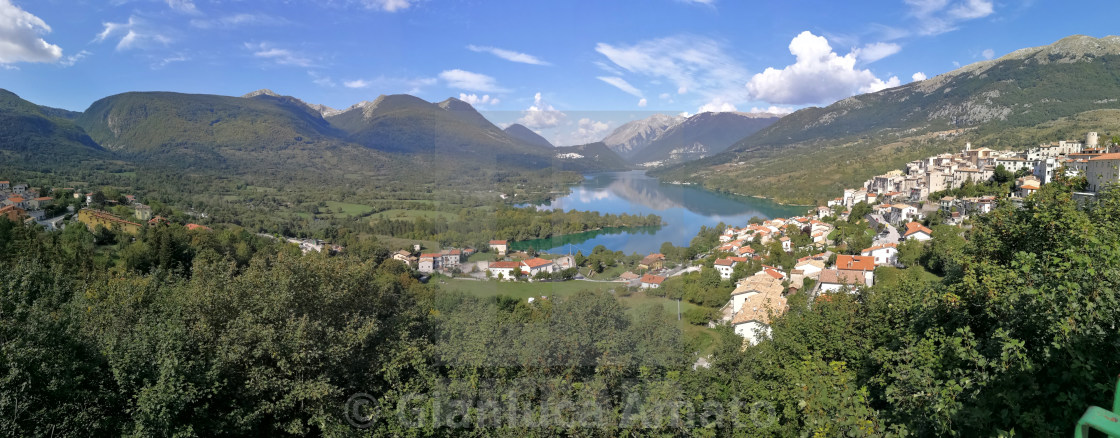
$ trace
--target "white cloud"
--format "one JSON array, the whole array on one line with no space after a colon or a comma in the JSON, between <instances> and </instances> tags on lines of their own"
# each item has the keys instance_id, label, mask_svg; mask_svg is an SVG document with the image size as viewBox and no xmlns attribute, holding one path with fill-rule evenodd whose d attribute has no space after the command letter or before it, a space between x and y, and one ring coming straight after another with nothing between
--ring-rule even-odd
<instances>
[{"instance_id":1,"label":"white cloud","mask_svg":"<svg viewBox=\"0 0 1120 438\"><path fill-rule=\"evenodd\" d=\"M985 17L993 13L994 11L993 3L988 0L968 0L959 3L948 11L950 16L963 20L967 20Z\"/></svg>"},{"instance_id":2,"label":"white cloud","mask_svg":"<svg viewBox=\"0 0 1120 438\"><path fill-rule=\"evenodd\" d=\"M286 19L265 14L258 14L240 13L211 19L192 19L190 22L191 26L202 29L223 28L234 28L246 25L282 25L288 23Z\"/></svg>"},{"instance_id":3,"label":"white cloud","mask_svg":"<svg viewBox=\"0 0 1120 438\"><path fill-rule=\"evenodd\" d=\"M589 142L597 141L610 127L608 123L592 120L588 118L581 118L578 122L578 127L577 134L584 136L590 140Z\"/></svg>"},{"instance_id":4,"label":"white cloud","mask_svg":"<svg viewBox=\"0 0 1120 438\"><path fill-rule=\"evenodd\" d=\"M622 78L618 77L609 77L601 76L596 78L617 88L622 91L632 95L636 97L643 98L643 93L635 87Z\"/></svg>"},{"instance_id":5,"label":"white cloud","mask_svg":"<svg viewBox=\"0 0 1120 438\"><path fill-rule=\"evenodd\" d=\"M312 78L312 82L317 85L325 87L334 87L338 85L328 76L324 76L312 70L308 70L308 75Z\"/></svg>"},{"instance_id":6,"label":"white cloud","mask_svg":"<svg viewBox=\"0 0 1120 438\"><path fill-rule=\"evenodd\" d=\"M876 61L887 57L897 53L901 50L901 46L897 44L893 43L878 42L866 45L862 48L853 51L861 62L866 63L872 63Z\"/></svg>"},{"instance_id":7,"label":"white cloud","mask_svg":"<svg viewBox=\"0 0 1120 438\"><path fill-rule=\"evenodd\" d=\"M989 60L993 58L995 54L993 49L989 48L982 51L981 56L986 59Z\"/></svg>"},{"instance_id":8,"label":"white cloud","mask_svg":"<svg viewBox=\"0 0 1120 438\"><path fill-rule=\"evenodd\" d=\"M715 40L691 35L682 35L642 41L632 45L596 44L596 50L619 68L630 74L640 75L653 80L664 80L676 87L678 94L695 93L705 100L719 98L729 102L745 101L747 96L742 81L749 76L747 70L742 66Z\"/></svg>"},{"instance_id":9,"label":"white cloud","mask_svg":"<svg viewBox=\"0 0 1120 438\"><path fill-rule=\"evenodd\" d=\"M670 99L671 97L672 96L668 93L661 93L659 96L659 98L664 100L666 99Z\"/></svg>"},{"instance_id":10,"label":"white cloud","mask_svg":"<svg viewBox=\"0 0 1120 438\"><path fill-rule=\"evenodd\" d=\"M200 13L195 5L192 0L166 0L166 2L170 8L183 13L192 14L198 14Z\"/></svg>"},{"instance_id":11,"label":"white cloud","mask_svg":"<svg viewBox=\"0 0 1120 438\"><path fill-rule=\"evenodd\" d=\"M304 55L287 49L283 49L275 47L267 43L245 43L246 48L253 51L253 56L271 61L279 65L283 65L305 67L311 67L315 65L313 61Z\"/></svg>"},{"instance_id":12,"label":"white cloud","mask_svg":"<svg viewBox=\"0 0 1120 438\"><path fill-rule=\"evenodd\" d=\"M752 98L776 104L796 105L829 103L859 93L876 91L899 84L898 77L893 77L885 81L878 78L869 70L855 68L857 57L855 52L840 57L834 52L826 39L806 31L793 38L789 46L790 51L796 58L796 62L781 69L769 68L753 76L746 86Z\"/></svg>"},{"instance_id":13,"label":"white cloud","mask_svg":"<svg viewBox=\"0 0 1120 438\"><path fill-rule=\"evenodd\" d=\"M476 52L489 53L500 58L513 62L546 66L551 64L536 57L528 54L494 47L485 46L467 45L468 50Z\"/></svg>"},{"instance_id":14,"label":"white cloud","mask_svg":"<svg viewBox=\"0 0 1120 438\"><path fill-rule=\"evenodd\" d=\"M509 91L499 86L494 78L487 75L456 69L441 72L438 77L444 80L449 87L478 92L503 92Z\"/></svg>"},{"instance_id":15,"label":"white cloud","mask_svg":"<svg viewBox=\"0 0 1120 438\"><path fill-rule=\"evenodd\" d=\"M789 114L795 111L795 108L791 107L773 106L773 105L766 108L752 107L750 110L751 113L768 113L777 115L782 116Z\"/></svg>"},{"instance_id":16,"label":"white cloud","mask_svg":"<svg viewBox=\"0 0 1120 438\"><path fill-rule=\"evenodd\" d=\"M714 99L699 107L697 113L711 112L715 113L724 112L734 112L738 110L734 105L728 102L725 102L719 99Z\"/></svg>"},{"instance_id":17,"label":"white cloud","mask_svg":"<svg viewBox=\"0 0 1120 438\"><path fill-rule=\"evenodd\" d=\"M897 76L892 76L886 81L876 78L869 84L864 86L859 89L859 93L874 93L889 88L897 87L902 84Z\"/></svg>"},{"instance_id":18,"label":"white cloud","mask_svg":"<svg viewBox=\"0 0 1120 438\"><path fill-rule=\"evenodd\" d=\"M716 0L678 0L679 2L688 4L708 6L714 6Z\"/></svg>"},{"instance_id":19,"label":"white cloud","mask_svg":"<svg viewBox=\"0 0 1120 438\"><path fill-rule=\"evenodd\" d=\"M82 50L78 53L62 58L59 62L59 64L65 67L70 67L76 64L76 63L92 54L90 51Z\"/></svg>"},{"instance_id":20,"label":"white cloud","mask_svg":"<svg viewBox=\"0 0 1120 438\"><path fill-rule=\"evenodd\" d=\"M134 49L146 49L156 45L166 46L172 41L170 37L155 30L143 20L135 16L130 16L128 22L122 23L104 22L102 31L94 38L94 42L103 42L118 35L123 35L114 48L118 51L122 51Z\"/></svg>"},{"instance_id":21,"label":"white cloud","mask_svg":"<svg viewBox=\"0 0 1120 438\"><path fill-rule=\"evenodd\" d=\"M962 0L958 1L942 0L905 0L906 4L910 6L910 14L917 22L917 29L920 34L927 35L935 35L957 29L957 25L961 22L985 17L994 13L994 7L991 0Z\"/></svg>"},{"instance_id":22,"label":"white cloud","mask_svg":"<svg viewBox=\"0 0 1120 438\"><path fill-rule=\"evenodd\" d=\"M524 112L522 117L517 122L533 130L541 129L552 128L560 125L563 120L567 117L564 113L556 110L553 106L542 100L541 92L537 92L534 97L534 104Z\"/></svg>"},{"instance_id":23,"label":"white cloud","mask_svg":"<svg viewBox=\"0 0 1120 438\"><path fill-rule=\"evenodd\" d=\"M40 35L52 32L51 28L40 18L14 5L8 0L0 0L0 64L7 64L19 62L54 62L62 58L62 49L58 46L46 42Z\"/></svg>"},{"instance_id":24,"label":"white cloud","mask_svg":"<svg viewBox=\"0 0 1120 438\"><path fill-rule=\"evenodd\" d=\"M417 2L417 0L360 0L360 3L368 9L374 9L389 12L395 12L407 9L413 4Z\"/></svg>"},{"instance_id":25,"label":"white cloud","mask_svg":"<svg viewBox=\"0 0 1120 438\"><path fill-rule=\"evenodd\" d=\"M497 97L493 98L489 95L482 95L481 97L476 94L459 93L459 99L473 106L490 105L496 105L500 103L500 101Z\"/></svg>"},{"instance_id":26,"label":"white cloud","mask_svg":"<svg viewBox=\"0 0 1120 438\"><path fill-rule=\"evenodd\" d=\"M353 88L357 89L366 88L371 84L367 81L358 79L357 80L347 81L343 81L343 85L348 88Z\"/></svg>"},{"instance_id":27,"label":"white cloud","mask_svg":"<svg viewBox=\"0 0 1120 438\"><path fill-rule=\"evenodd\" d=\"M152 69L160 69L172 63L188 61L190 58L186 56L181 54L177 54L177 55L166 57L161 58L153 62L151 66Z\"/></svg>"},{"instance_id":28,"label":"white cloud","mask_svg":"<svg viewBox=\"0 0 1120 438\"><path fill-rule=\"evenodd\" d=\"M414 78L378 76L374 78L364 78L342 81L342 87L354 89L374 89L386 94L393 93L420 94L425 87L433 86L439 81L435 78L419 77ZM326 87L334 87L338 85L332 78L320 74L310 69L308 73L314 84Z\"/></svg>"},{"instance_id":29,"label":"white cloud","mask_svg":"<svg viewBox=\"0 0 1120 438\"><path fill-rule=\"evenodd\" d=\"M638 105L640 107L646 107L648 103L647 99L643 98L639 100Z\"/></svg>"},{"instance_id":30,"label":"white cloud","mask_svg":"<svg viewBox=\"0 0 1120 438\"><path fill-rule=\"evenodd\" d=\"M917 72L912 75L912 80L915 81L919 81L926 80L927 76L922 72Z\"/></svg>"}]
</instances>

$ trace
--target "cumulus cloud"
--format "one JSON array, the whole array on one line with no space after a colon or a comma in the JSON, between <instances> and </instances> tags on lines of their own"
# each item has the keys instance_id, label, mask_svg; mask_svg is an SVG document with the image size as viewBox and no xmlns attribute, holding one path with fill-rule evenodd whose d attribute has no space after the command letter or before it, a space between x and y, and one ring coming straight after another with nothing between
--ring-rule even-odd
<instances>
[{"instance_id":1,"label":"cumulus cloud","mask_svg":"<svg viewBox=\"0 0 1120 438\"><path fill-rule=\"evenodd\" d=\"M795 111L795 109L791 107L787 107L775 106L771 105L771 106L764 108L756 107L752 107L750 110L751 113L767 113L782 116L789 114Z\"/></svg>"},{"instance_id":2,"label":"cumulus cloud","mask_svg":"<svg viewBox=\"0 0 1120 438\"><path fill-rule=\"evenodd\" d=\"M635 87L622 78L618 77L609 77L601 76L596 78L617 88L622 91L632 95L636 97L643 98L643 93Z\"/></svg>"},{"instance_id":3,"label":"cumulus cloud","mask_svg":"<svg viewBox=\"0 0 1120 438\"><path fill-rule=\"evenodd\" d=\"M499 86L494 78L486 75L458 69L454 69L441 72L438 76L447 83L449 87L478 92L505 92L507 90Z\"/></svg>"},{"instance_id":4,"label":"cumulus cloud","mask_svg":"<svg viewBox=\"0 0 1120 438\"><path fill-rule=\"evenodd\" d=\"M991 0L962 0L958 1L942 0L905 0L906 5L910 6L910 14L917 22L917 29L920 34L927 35L934 35L955 30L960 22L986 17L994 13L994 7Z\"/></svg>"},{"instance_id":5,"label":"cumulus cloud","mask_svg":"<svg viewBox=\"0 0 1120 438\"><path fill-rule=\"evenodd\" d=\"M356 79L358 80L344 81L343 85L348 88L360 89L369 87L370 83L368 81L360 79Z\"/></svg>"},{"instance_id":6,"label":"cumulus cloud","mask_svg":"<svg viewBox=\"0 0 1120 438\"><path fill-rule=\"evenodd\" d=\"M578 122L576 133L578 139L577 143L590 143L602 139L611 126L607 123L599 121L595 121L588 118L581 118Z\"/></svg>"},{"instance_id":7,"label":"cumulus cloud","mask_svg":"<svg viewBox=\"0 0 1120 438\"><path fill-rule=\"evenodd\" d=\"M395 12L407 9L414 3L416 3L416 0L360 0L360 3L368 9L380 10L387 12Z\"/></svg>"},{"instance_id":8,"label":"cumulus cloud","mask_svg":"<svg viewBox=\"0 0 1120 438\"><path fill-rule=\"evenodd\" d=\"M861 48L853 51L861 62L866 63L871 63L897 53L901 50L901 46L897 44L893 43L878 42L869 44Z\"/></svg>"},{"instance_id":9,"label":"cumulus cloud","mask_svg":"<svg viewBox=\"0 0 1120 438\"><path fill-rule=\"evenodd\" d=\"M607 58L613 65L627 73L642 76L655 81L664 81L676 87L678 94L694 93L706 100L718 98L731 102L743 101L747 97L742 80L748 76L747 70L736 61L734 57L727 53L719 42L707 38L689 35L681 35L643 41L630 45L621 45L598 43L595 50Z\"/></svg>"},{"instance_id":10,"label":"cumulus cloud","mask_svg":"<svg viewBox=\"0 0 1120 438\"><path fill-rule=\"evenodd\" d=\"M115 48L118 52L133 49L146 49L157 45L166 46L172 41L170 37L156 30L145 21L135 16L130 16L128 21L123 23L103 22L103 30L94 38L94 42L102 42L121 36Z\"/></svg>"},{"instance_id":11,"label":"cumulus cloud","mask_svg":"<svg viewBox=\"0 0 1120 438\"><path fill-rule=\"evenodd\" d=\"M559 126L566 118L566 114L557 110L551 105L543 101L541 93L539 92L534 95L534 101L533 105L523 112L523 116L516 122L534 130L552 128Z\"/></svg>"},{"instance_id":12,"label":"cumulus cloud","mask_svg":"<svg viewBox=\"0 0 1120 438\"><path fill-rule=\"evenodd\" d=\"M476 52L489 53L502 59L513 62L535 65L539 65L546 66L551 64L536 57L528 54L489 46L484 46L468 45L466 49Z\"/></svg>"},{"instance_id":13,"label":"cumulus cloud","mask_svg":"<svg viewBox=\"0 0 1120 438\"><path fill-rule=\"evenodd\" d=\"M912 80L915 81L921 81L927 79L927 76L922 72L917 72L912 75Z\"/></svg>"},{"instance_id":14,"label":"cumulus cloud","mask_svg":"<svg viewBox=\"0 0 1120 438\"><path fill-rule=\"evenodd\" d=\"M481 97L476 94L459 93L459 99L473 106L490 105L496 105L500 103L499 99L495 97L493 98L488 95L482 95Z\"/></svg>"},{"instance_id":15,"label":"cumulus cloud","mask_svg":"<svg viewBox=\"0 0 1120 438\"><path fill-rule=\"evenodd\" d=\"M892 77L885 81L877 77L868 69L856 69L857 54L853 52L841 57L834 52L826 39L806 30L793 39L789 46L790 51L796 58L795 63L780 69L768 68L752 77L746 86L752 98L776 104L796 105L828 103L859 93L872 92L899 85L898 77Z\"/></svg>"},{"instance_id":16,"label":"cumulus cloud","mask_svg":"<svg viewBox=\"0 0 1120 438\"><path fill-rule=\"evenodd\" d=\"M639 100L638 105L640 107L646 107L648 103L647 99L643 98Z\"/></svg>"},{"instance_id":17,"label":"cumulus cloud","mask_svg":"<svg viewBox=\"0 0 1120 438\"><path fill-rule=\"evenodd\" d=\"M308 67L314 66L314 62L303 54L286 49L278 48L266 43L245 43L245 47L253 52L253 56L263 59L271 61L279 65L291 66Z\"/></svg>"},{"instance_id":18,"label":"cumulus cloud","mask_svg":"<svg viewBox=\"0 0 1120 438\"><path fill-rule=\"evenodd\" d=\"M738 109L732 104L718 99L714 99L699 107L697 113L711 112L715 113L722 112L734 112Z\"/></svg>"},{"instance_id":19,"label":"cumulus cloud","mask_svg":"<svg viewBox=\"0 0 1120 438\"><path fill-rule=\"evenodd\" d=\"M981 56L986 59L989 60L993 58L995 54L994 50L990 48L982 51Z\"/></svg>"},{"instance_id":20,"label":"cumulus cloud","mask_svg":"<svg viewBox=\"0 0 1120 438\"><path fill-rule=\"evenodd\" d=\"M54 62L62 58L62 50L59 46L46 42L40 35L52 32L51 28L40 18L14 5L8 0L0 0L0 64L8 64L20 62Z\"/></svg>"}]
</instances>

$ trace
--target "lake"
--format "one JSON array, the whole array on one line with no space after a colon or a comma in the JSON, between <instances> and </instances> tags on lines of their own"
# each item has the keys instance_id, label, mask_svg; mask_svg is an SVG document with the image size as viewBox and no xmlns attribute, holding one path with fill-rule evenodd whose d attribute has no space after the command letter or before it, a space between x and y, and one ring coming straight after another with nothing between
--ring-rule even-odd
<instances>
[{"instance_id":1,"label":"lake","mask_svg":"<svg viewBox=\"0 0 1120 438\"><path fill-rule=\"evenodd\" d=\"M724 194L709 191L697 186L666 184L640 171L587 174L582 184L572 187L570 194L539 207L566 210L597 211L602 213L657 214L665 225L659 228L609 229L529 241L511 242L511 249L518 250L530 248L552 253L582 252L588 255L595 246L602 245L611 250L643 254L657 252L664 241L686 247L702 226L714 227L721 222L734 226L745 226L753 215L763 218L787 217L805 214L809 206L786 206L764 199Z\"/></svg>"}]
</instances>

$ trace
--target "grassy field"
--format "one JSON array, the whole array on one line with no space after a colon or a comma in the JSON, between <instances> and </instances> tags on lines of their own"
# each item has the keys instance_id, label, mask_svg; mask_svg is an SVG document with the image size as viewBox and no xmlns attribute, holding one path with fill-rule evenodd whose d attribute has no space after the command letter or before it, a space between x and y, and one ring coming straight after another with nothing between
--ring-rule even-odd
<instances>
[{"instance_id":1,"label":"grassy field","mask_svg":"<svg viewBox=\"0 0 1120 438\"><path fill-rule=\"evenodd\" d=\"M414 244L421 244L425 250L433 250L439 248L438 242L433 241L421 240L407 239L384 235L376 235L375 237L390 250L406 249L411 251ZM474 261L476 257L471 257L470 261Z\"/></svg>"},{"instance_id":2,"label":"grassy field","mask_svg":"<svg viewBox=\"0 0 1120 438\"><path fill-rule=\"evenodd\" d=\"M543 296L551 297L572 295L584 290L607 292L611 290L622 290L625 286L621 283L602 283L582 281L574 281L547 283L507 282L462 280L436 276L433 280L441 290L455 291L481 297L488 297L502 295L524 299ZM616 297L620 303L627 308L627 314L634 316L637 309L645 305L652 304L663 306L668 313L677 314L678 302L669 298L648 296L643 292L637 292L629 295ZM682 319L678 323L686 339L696 339L702 355L709 354L715 339L715 332L705 326L695 326ZM681 314L699 306L682 300L679 304Z\"/></svg>"},{"instance_id":3,"label":"grassy field","mask_svg":"<svg viewBox=\"0 0 1120 438\"><path fill-rule=\"evenodd\" d=\"M369 206L358 204L345 203L333 201L326 201L327 207L336 215L346 215L359 216L368 213L374 209Z\"/></svg>"},{"instance_id":4,"label":"grassy field","mask_svg":"<svg viewBox=\"0 0 1120 438\"><path fill-rule=\"evenodd\" d=\"M878 267L875 271L875 287L893 288L897 286L905 276L912 275L917 275L920 280L933 283L940 282L943 278L929 272L919 265L904 269L889 267Z\"/></svg>"},{"instance_id":5,"label":"grassy field","mask_svg":"<svg viewBox=\"0 0 1120 438\"><path fill-rule=\"evenodd\" d=\"M371 220L383 219L391 219L404 220L402 219L413 220L422 217L428 219L443 218L449 220L457 219L457 215L451 213L438 211L422 210L391 209L376 213L370 216Z\"/></svg>"}]
</instances>

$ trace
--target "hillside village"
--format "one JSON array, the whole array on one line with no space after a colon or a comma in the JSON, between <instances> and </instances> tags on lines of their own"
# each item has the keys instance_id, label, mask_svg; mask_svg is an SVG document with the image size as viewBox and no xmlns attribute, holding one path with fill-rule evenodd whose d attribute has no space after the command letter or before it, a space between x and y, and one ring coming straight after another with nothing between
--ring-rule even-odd
<instances>
[{"instance_id":1,"label":"hillside village","mask_svg":"<svg viewBox=\"0 0 1120 438\"><path fill-rule=\"evenodd\" d=\"M715 267L726 280L737 265L760 256L746 242L752 240L764 244L777 238L786 252L793 251L785 234L791 224L812 234L812 248L833 247L836 242L827 237L833 228L828 222L866 219L868 228L880 230L872 244L855 255L835 255L829 251L800 258L789 273L767 266L753 275L739 280L730 300L723 310L721 323L729 323L750 344L756 343L769 332L770 319L785 313L787 295L800 292L802 284L813 283L806 291L812 297L839 291L854 292L874 284L876 267L899 267L899 245L908 240L924 242L933 239L930 216L942 217L945 224L961 226L972 215L988 213L1001 201L1018 205L1043 185L1061 178L1085 177L1085 191L1074 194L1088 198L1107 186L1120 183L1120 156L1115 145L1103 147L1096 132L1088 132L1085 142L1059 141L1020 151L996 151L985 147L975 148L968 142L960 153L940 155L908 163L906 171L897 170L868 179L860 189L846 189L841 196L809 211L809 216L773 220L740 228L728 227L719 240L726 243L715 250L737 255L716 260ZM1015 175L1011 193L969 197L945 196L929 199L938 193L959 189L968 184L981 184L993 181L1001 172ZM863 218L850 218L860 205L871 209Z\"/></svg>"}]
</instances>

